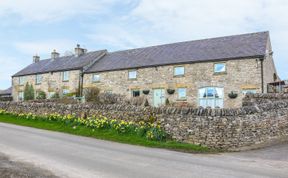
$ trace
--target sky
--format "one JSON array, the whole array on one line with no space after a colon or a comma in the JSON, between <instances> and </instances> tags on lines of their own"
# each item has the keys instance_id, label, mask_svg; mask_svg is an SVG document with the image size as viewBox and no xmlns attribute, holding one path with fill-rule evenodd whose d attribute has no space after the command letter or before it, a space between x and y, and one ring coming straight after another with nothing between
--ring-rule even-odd
<instances>
[{"instance_id":1,"label":"sky","mask_svg":"<svg viewBox=\"0 0 288 178\"><path fill-rule=\"evenodd\" d=\"M288 71L286 55L288 48L288 0L282 0L193 0L70 0L0 0L0 89L5 89L11 86L11 76L23 68L32 63L32 56L37 54L43 59L49 58L51 52L55 49L62 55L72 53L77 43L91 51L105 49L113 51L176 42L231 35L263 31L270 31L274 59L279 76L283 79L288 79Z\"/></svg>"}]
</instances>

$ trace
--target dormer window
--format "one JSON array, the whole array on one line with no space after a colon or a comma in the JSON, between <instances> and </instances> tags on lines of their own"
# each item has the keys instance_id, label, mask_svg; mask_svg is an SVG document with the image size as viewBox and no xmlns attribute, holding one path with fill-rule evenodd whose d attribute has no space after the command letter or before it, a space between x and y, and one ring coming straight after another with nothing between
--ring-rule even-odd
<instances>
[{"instance_id":1,"label":"dormer window","mask_svg":"<svg viewBox=\"0 0 288 178\"><path fill-rule=\"evenodd\" d=\"M62 73L62 81L67 82L65 81L69 81L69 71L65 71L63 72Z\"/></svg>"}]
</instances>

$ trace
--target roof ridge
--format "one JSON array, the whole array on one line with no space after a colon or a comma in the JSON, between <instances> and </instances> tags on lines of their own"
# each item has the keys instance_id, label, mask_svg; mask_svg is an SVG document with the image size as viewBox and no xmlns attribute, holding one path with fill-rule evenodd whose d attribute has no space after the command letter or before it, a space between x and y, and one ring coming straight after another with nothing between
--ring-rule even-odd
<instances>
[{"instance_id":1,"label":"roof ridge","mask_svg":"<svg viewBox=\"0 0 288 178\"><path fill-rule=\"evenodd\" d=\"M224 38L231 37L247 36L250 35L266 33L269 34L269 31L261 31L259 32L245 33L241 34L229 35L216 37L206 38L195 40L190 40L177 42L169 43L162 44L149 46L143 47L134 48L122 50L113 51L108 53L109 54L121 52L136 50L151 48L158 47L166 46L171 45L180 44L184 43L195 42L211 40Z\"/></svg>"}]
</instances>

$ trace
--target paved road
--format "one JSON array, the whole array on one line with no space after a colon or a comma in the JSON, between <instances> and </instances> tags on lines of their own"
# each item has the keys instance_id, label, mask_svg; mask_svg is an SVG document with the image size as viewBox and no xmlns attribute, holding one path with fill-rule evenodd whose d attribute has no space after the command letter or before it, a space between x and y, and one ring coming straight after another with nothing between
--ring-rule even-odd
<instances>
[{"instance_id":1,"label":"paved road","mask_svg":"<svg viewBox=\"0 0 288 178\"><path fill-rule=\"evenodd\" d=\"M23 127L0 123L0 151L16 161L27 162L37 167L45 169L52 172L57 176L62 177L81 177L85 178L96 177L104 178L109 177L125 178L129 177L134 178L152 178L156 177L173 178L181 177L211 178L234 177L253 178L259 177L263 178L267 177L280 178L288 178L288 144L255 151L236 153L214 154L190 154L158 149L154 149L128 145L75 136L59 133Z\"/></svg>"}]
</instances>

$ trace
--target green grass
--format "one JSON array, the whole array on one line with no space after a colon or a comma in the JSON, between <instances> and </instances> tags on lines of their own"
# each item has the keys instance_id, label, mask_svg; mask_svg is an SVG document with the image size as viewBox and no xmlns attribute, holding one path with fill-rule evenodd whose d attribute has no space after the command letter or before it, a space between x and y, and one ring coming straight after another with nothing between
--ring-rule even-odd
<instances>
[{"instance_id":1,"label":"green grass","mask_svg":"<svg viewBox=\"0 0 288 178\"><path fill-rule=\"evenodd\" d=\"M147 140L146 138L135 135L127 134L120 134L115 131L111 130L99 129L94 129L88 128L84 126L78 126L74 129L71 125L67 125L63 122L49 121L34 120L19 118L15 116L9 115L0 115L0 122L7 123L24 126L48 130L62 132L71 134L76 135L96 138L98 139L107 140L135 145L145 146L146 147L161 148L179 151L185 152L196 153L205 153L209 152L210 153L216 151L209 148L191 144L181 143L173 141L167 141L163 142Z\"/></svg>"}]
</instances>

